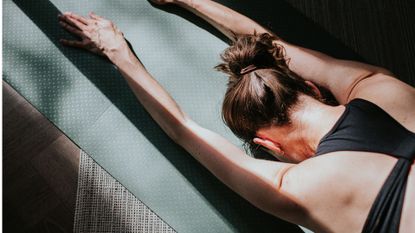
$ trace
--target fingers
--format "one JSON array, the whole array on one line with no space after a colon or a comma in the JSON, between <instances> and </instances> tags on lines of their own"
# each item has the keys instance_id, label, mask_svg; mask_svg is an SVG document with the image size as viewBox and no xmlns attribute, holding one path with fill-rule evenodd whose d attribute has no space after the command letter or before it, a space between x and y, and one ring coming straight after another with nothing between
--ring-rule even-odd
<instances>
[{"instance_id":1,"label":"fingers","mask_svg":"<svg viewBox=\"0 0 415 233\"><path fill-rule=\"evenodd\" d=\"M83 23L74 18L73 18L70 16L66 14L64 15L59 16L59 18L62 22L63 21L68 24L81 30L84 30L86 27L87 26Z\"/></svg>"},{"instance_id":2,"label":"fingers","mask_svg":"<svg viewBox=\"0 0 415 233\"><path fill-rule=\"evenodd\" d=\"M65 29L69 32L82 38L85 36L83 32L76 28L63 21L60 21L59 24Z\"/></svg>"},{"instance_id":3,"label":"fingers","mask_svg":"<svg viewBox=\"0 0 415 233\"><path fill-rule=\"evenodd\" d=\"M103 19L101 16L97 15L93 12L90 12L89 14L90 18L97 20Z\"/></svg>"},{"instance_id":4,"label":"fingers","mask_svg":"<svg viewBox=\"0 0 415 233\"><path fill-rule=\"evenodd\" d=\"M80 41L72 40L60 39L60 41L63 45L79 48L85 48L85 45Z\"/></svg>"},{"instance_id":5,"label":"fingers","mask_svg":"<svg viewBox=\"0 0 415 233\"><path fill-rule=\"evenodd\" d=\"M78 21L86 25L88 25L89 21L88 23L88 19L85 18L72 12L66 12L63 14L77 20Z\"/></svg>"}]
</instances>

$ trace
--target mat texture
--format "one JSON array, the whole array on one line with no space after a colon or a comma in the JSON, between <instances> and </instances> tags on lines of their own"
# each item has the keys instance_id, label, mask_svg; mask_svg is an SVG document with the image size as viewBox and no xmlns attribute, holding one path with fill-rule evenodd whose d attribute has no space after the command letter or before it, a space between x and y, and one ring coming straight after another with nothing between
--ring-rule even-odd
<instances>
[{"instance_id":1,"label":"mat texture","mask_svg":"<svg viewBox=\"0 0 415 233\"><path fill-rule=\"evenodd\" d=\"M85 152L81 150L80 155L80 161L78 181L78 188L75 211L74 230L75 233L91 233L95 232L104 233L121 232L128 233L139 232L148 233L152 232L159 233L173 233L175 231L163 221L159 217L140 201L101 167L89 156Z\"/></svg>"},{"instance_id":2,"label":"mat texture","mask_svg":"<svg viewBox=\"0 0 415 233\"><path fill-rule=\"evenodd\" d=\"M63 47L57 42L61 38L70 36L57 25L57 15L62 11L73 11L84 15L93 10L97 13L113 20L125 34L146 67L172 95L188 114L202 125L225 136L235 143L240 143L221 122L219 110L226 85L226 78L211 68L219 62L218 54L226 47L225 43L207 31L184 19L152 7L147 1L141 0L104 1L100 0L79 1L49 0L4 0L3 5L4 21L3 78L107 171L174 229L179 232L267 232L271 229L277 232L301 232L298 227L280 220L255 208L221 183L182 149L171 141L142 108L121 76L107 60L79 50Z\"/></svg>"},{"instance_id":3,"label":"mat texture","mask_svg":"<svg viewBox=\"0 0 415 233\"><path fill-rule=\"evenodd\" d=\"M131 233L135 232L148 233L169 233L176 232L172 228L159 217L116 180L89 156L85 152L81 150L80 155L78 182L78 188L76 202L74 224L73 228L75 233L89 233L98 232L103 233L120 232ZM304 228L301 228L307 233L313 233Z\"/></svg>"}]
</instances>

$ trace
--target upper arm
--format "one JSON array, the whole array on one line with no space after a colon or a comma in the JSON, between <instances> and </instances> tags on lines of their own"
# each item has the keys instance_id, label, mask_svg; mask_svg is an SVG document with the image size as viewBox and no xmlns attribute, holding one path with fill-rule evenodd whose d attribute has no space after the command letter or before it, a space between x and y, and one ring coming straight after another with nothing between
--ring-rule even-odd
<instances>
[{"instance_id":1,"label":"upper arm","mask_svg":"<svg viewBox=\"0 0 415 233\"><path fill-rule=\"evenodd\" d=\"M267 212L283 217L287 209L291 204L281 192L282 189L281 184L285 171L293 165L279 162L261 160L253 158L247 155L239 148L221 136L211 131L200 126L188 118L186 125L181 133L178 142L184 148L196 159L219 179L229 187L253 204Z\"/></svg>"},{"instance_id":2,"label":"upper arm","mask_svg":"<svg viewBox=\"0 0 415 233\"><path fill-rule=\"evenodd\" d=\"M355 85L364 79L378 73L391 74L390 72L382 68L359 62L347 60L337 59L322 53L290 44L281 40L275 42L284 46L289 68L306 80L310 81L320 86L327 88L334 96L341 105L347 103L348 98Z\"/></svg>"}]
</instances>

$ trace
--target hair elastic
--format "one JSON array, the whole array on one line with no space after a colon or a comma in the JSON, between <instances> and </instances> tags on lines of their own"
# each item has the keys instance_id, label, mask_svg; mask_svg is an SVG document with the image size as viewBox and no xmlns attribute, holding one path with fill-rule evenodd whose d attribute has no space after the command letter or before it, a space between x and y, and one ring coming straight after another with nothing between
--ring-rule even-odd
<instances>
[{"instance_id":1,"label":"hair elastic","mask_svg":"<svg viewBox=\"0 0 415 233\"><path fill-rule=\"evenodd\" d=\"M244 68L240 71L240 75L244 75L245 74L253 71L257 69L257 68L259 68L254 65L252 64Z\"/></svg>"}]
</instances>

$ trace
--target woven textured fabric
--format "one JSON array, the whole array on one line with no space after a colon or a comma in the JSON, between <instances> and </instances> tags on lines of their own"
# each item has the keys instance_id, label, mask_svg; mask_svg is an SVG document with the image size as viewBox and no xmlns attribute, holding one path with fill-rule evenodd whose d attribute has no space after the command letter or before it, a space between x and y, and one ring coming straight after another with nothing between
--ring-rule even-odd
<instances>
[{"instance_id":1,"label":"woven textured fabric","mask_svg":"<svg viewBox=\"0 0 415 233\"><path fill-rule=\"evenodd\" d=\"M87 233L98 232L102 233L111 232L140 232L147 233L151 232L164 233L171 233L175 231L117 181L84 152L81 150L78 184L78 191L75 211L74 232L77 233L89 232Z\"/></svg>"}]
</instances>

